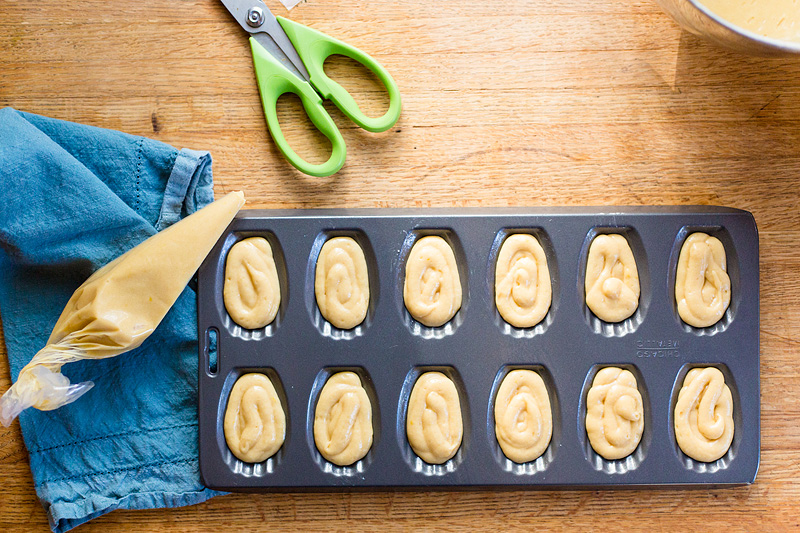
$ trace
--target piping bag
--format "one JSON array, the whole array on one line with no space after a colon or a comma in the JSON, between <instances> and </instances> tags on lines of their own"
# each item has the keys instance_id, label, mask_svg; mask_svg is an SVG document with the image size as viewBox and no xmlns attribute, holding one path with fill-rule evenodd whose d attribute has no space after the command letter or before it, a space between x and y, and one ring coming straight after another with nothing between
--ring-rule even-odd
<instances>
[{"instance_id":1,"label":"piping bag","mask_svg":"<svg viewBox=\"0 0 800 533\"><path fill-rule=\"evenodd\" d=\"M203 261L245 201L243 192L232 192L146 240L96 271L73 294L59 318L46 344L20 372L17 380L0 399L0 423L7 427L25 409L32 407L45 411L53 410L77 400L94 386L92 381L73 384L60 371L64 364L84 359L102 359L116 356L136 348L153 332L180 295Z\"/></svg>"}]
</instances>

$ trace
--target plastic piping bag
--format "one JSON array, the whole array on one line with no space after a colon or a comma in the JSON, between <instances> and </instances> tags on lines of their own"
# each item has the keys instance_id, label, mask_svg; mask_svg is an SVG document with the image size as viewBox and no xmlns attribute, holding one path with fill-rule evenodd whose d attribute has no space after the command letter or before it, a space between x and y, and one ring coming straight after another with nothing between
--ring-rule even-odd
<instances>
[{"instance_id":1,"label":"plastic piping bag","mask_svg":"<svg viewBox=\"0 0 800 533\"><path fill-rule=\"evenodd\" d=\"M151 237L98 270L75 291L59 318L47 343L20 372L17 380L0 399L0 423L8 427L22 411L30 407L45 411L57 409L76 400L93 387L92 381L73 384L60 371L64 364L84 359L101 359L116 356L136 348L153 332L175 302L221 235L244 203L243 192L233 192Z\"/></svg>"}]
</instances>

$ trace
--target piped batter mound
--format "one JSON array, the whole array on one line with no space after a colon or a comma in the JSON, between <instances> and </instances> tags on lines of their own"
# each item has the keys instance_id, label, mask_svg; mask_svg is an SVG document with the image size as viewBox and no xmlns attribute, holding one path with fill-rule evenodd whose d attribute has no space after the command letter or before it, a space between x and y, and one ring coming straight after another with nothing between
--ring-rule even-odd
<instances>
[{"instance_id":1,"label":"piped batter mound","mask_svg":"<svg viewBox=\"0 0 800 533\"><path fill-rule=\"evenodd\" d=\"M494 410L496 439L507 458L515 462L522 463L533 461L542 455L550 443L553 428L551 407L546 386L539 374L530 370L517 369L508 373L503 380L497 392Z\"/></svg>"},{"instance_id":2,"label":"piped batter mound","mask_svg":"<svg viewBox=\"0 0 800 533\"><path fill-rule=\"evenodd\" d=\"M259 329L271 323L276 317L280 304L281 294L278 276L271 246L264 237L250 237L234 244L227 255L223 291L224 303L227 311L233 321L245 329Z\"/></svg>"},{"instance_id":3,"label":"piped batter mound","mask_svg":"<svg viewBox=\"0 0 800 533\"><path fill-rule=\"evenodd\" d=\"M537 239L531 234L513 234L506 239L499 250L495 272L495 300L498 311L505 321L518 328L530 328L541 322L549 310L552 299L552 289L546 255Z\"/></svg>"},{"instance_id":4,"label":"piped batter mound","mask_svg":"<svg viewBox=\"0 0 800 533\"><path fill-rule=\"evenodd\" d=\"M713 462L724 456L730 447L734 435L733 406L731 391L725 383L724 376L721 371L713 367L692 369L688 372L678 396L674 411L674 425L676 440L683 453L695 460L703 462Z\"/></svg>"},{"instance_id":5,"label":"piped batter mound","mask_svg":"<svg viewBox=\"0 0 800 533\"><path fill-rule=\"evenodd\" d=\"M332 375L325 384L318 397L313 428L316 447L322 456L330 462L340 466L350 465L366 456L373 443L372 406L358 375L354 372L346 371Z\"/></svg>"},{"instance_id":6,"label":"piped batter mound","mask_svg":"<svg viewBox=\"0 0 800 533\"><path fill-rule=\"evenodd\" d=\"M721 319L730 305L731 293L731 285L726 266L726 253L723 245L717 238L700 232L689 235L681 249L676 274L675 295L679 315L684 322L692 326L700 328L712 326Z\"/></svg>"},{"instance_id":7,"label":"piped batter mound","mask_svg":"<svg viewBox=\"0 0 800 533\"><path fill-rule=\"evenodd\" d=\"M241 375L235 383L229 396L224 421L224 433L227 444L232 453L241 460L248 463L260 463L274 455L282 446L285 438L286 420L284 411L273 384L267 376L257 373Z\"/></svg>"},{"instance_id":8,"label":"piped batter mound","mask_svg":"<svg viewBox=\"0 0 800 533\"><path fill-rule=\"evenodd\" d=\"M630 317L636 311L639 301L640 289L637 265L628 241L623 235L613 234L595 236L590 246L588 255L585 282L586 305L601 320L611 323L620 322Z\"/></svg>"},{"instance_id":9,"label":"piped batter mound","mask_svg":"<svg viewBox=\"0 0 800 533\"><path fill-rule=\"evenodd\" d=\"M452 319L461 306L462 300L462 287L453 250L443 238L436 236L427 236L416 241L411 250L405 267L404 300L407 310L414 319L426 326L433 327L441 326Z\"/></svg>"},{"instance_id":10,"label":"piped batter mound","mask_svg":"<svg viewBox=\"0 0 800 533\"><path fill-rule=\"evenodd\" d=\"M455 384L446 376L439 372L428 372L421 375L416 382L409 397L406 426L408 442L415 453L424 461L431 464L443 464L455 455L462 442L463 428L460 402Z\"/></svg>"},{"instance_id":11,"label":"piped batter mound","mask_svg":"<svg viewBox=\"0 0 800 533\"><path fill-rule=\"evenodd\" d=\"M335 237L325 242L318 256L315 274L315 293L318 307L323 317L334 326L341 329L352 329L363 322L367 314L370 292L367 265L363 250L355 240L349 237Z\"/></svg>"},{"instance_id":12,"label":"piped batter mound","mask_svg":"<svg viewBox=\"0 0 800 533\"><path fill-rule=\"evenodd\" d=\"M633 453L640 443L644 427L644 414L642 397L638 390L636 379L630 371L615 367L607 367L600 370L596 375L587 396L586 429L590 444L597 454L608 460L622 459Z\"/></svg>"}]
</instances>

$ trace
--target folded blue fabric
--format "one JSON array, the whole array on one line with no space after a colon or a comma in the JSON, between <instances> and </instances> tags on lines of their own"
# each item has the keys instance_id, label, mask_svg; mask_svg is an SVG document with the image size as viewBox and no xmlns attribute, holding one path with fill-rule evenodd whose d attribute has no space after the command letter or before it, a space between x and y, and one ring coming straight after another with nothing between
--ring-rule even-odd
<instances>
[{"instance_id":1,"label":"folded blue fabric","mask_svg":"<svg viewBox=\"0 0 800 533\"><path fill-rule=\"evenodd\" d=\"M116 132L42 117L7 108L0 110L0 300L0 311L13 381L22 367L42 348L71 294L93 271L160 230L213 201L211 162L209 154L175 149L160 142ZM30 460L36 491L46 510L53 532L65 531L112 510L183 506L201 502L219 493L206 489L200 481L197 446L197 335L195 294L187 288L153 334L137 349L109 360L73 362L62 369L74 384L91 379L96 386L77 401L54 411L25 410L19 419Z\"/></svg>"}]
</instances>

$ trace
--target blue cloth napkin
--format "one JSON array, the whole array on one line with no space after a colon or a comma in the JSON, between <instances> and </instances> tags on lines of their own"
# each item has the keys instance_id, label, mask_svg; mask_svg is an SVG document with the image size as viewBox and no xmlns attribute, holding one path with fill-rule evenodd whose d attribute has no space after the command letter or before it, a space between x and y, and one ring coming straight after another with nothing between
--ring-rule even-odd
<instances>
[{"instance_id":1,"label":"blue cloth napkin","mask_svg":"<svg viewBox=\"0 0 800 533\"><path fill-rule=\"evenodd\" d=\"M7 108L0 110L0 309L12 379L44 344L72 293L93 271L165 227L213 201L211 157L206 153L175 149L159 142L118 132L41 117ZM197 444L197 334L195 293L187 288L152 336L137 349L114 358L68 364L62 370L73 383L92 380L96 386L76 402L48 413L29 408L19 417L37 493L47 513L53 532L62 532L115 509L136 509L183 506L202 502L218 493L205 488L200 481Z\"/></svg>"}]
</instances>

